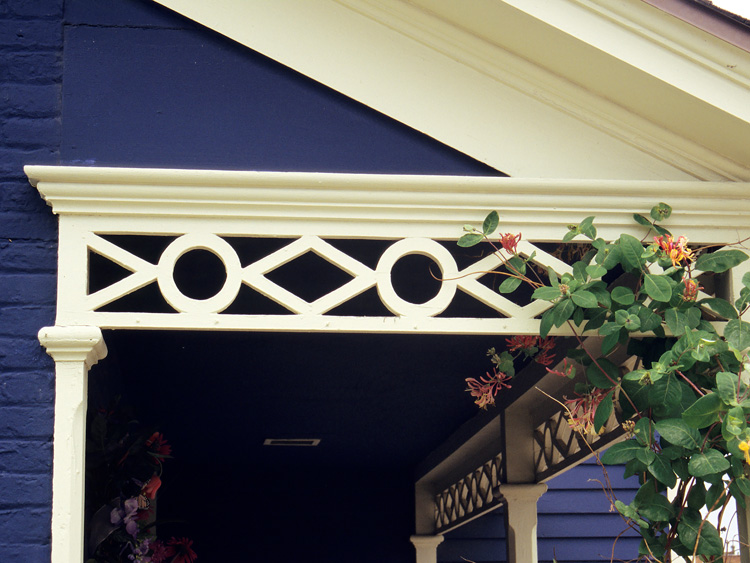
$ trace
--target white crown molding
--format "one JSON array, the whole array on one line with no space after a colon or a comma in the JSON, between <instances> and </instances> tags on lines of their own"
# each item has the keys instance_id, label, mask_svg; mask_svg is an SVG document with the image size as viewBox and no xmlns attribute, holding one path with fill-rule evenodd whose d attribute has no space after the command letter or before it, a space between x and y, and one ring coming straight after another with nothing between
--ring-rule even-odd
<instances>
[{"instance_id":1,"label":"white crown molding","mask_svg":"<svg viewBox=\"0 0 750 563\"><path fill-rule=\"evenodd\" d=\"M195 0L160 0L162 4L453 147L514 176L665 179L750 180L750 87L750 55L638 0L522 0L453 2L444 0L318 0L315 4L301 0L216 0L209 4Z\"/></svg>"},{"instance_id":2,"label":"white crown molding","mask_svg":"<svg viewBox=\"0 0 750 563\"><path fill-rule=\"evenodd\" d=\"M179 233L210 224L215 231L230 234L256 229L258 235L295 236L309 232L318 235L338 237L397 237L415 236L449 239L458 238L465 222L480 222L489 210L499 210L504 231L520 231L536 239L558 240L568 225L595 214L602 236L618 237L622 230L633 229L632 212L645 213L659 201L666 201L677 210L666 226L701 242L724 242L738 240L738 234L750 231L750 183L723 182L533 179L486 177L264 172L41 166L25 166L29 179L56 214L71 218L80 217L105 232L114 232L123 225L138 225L144 232Z\"/></svg>"}]
</instances>

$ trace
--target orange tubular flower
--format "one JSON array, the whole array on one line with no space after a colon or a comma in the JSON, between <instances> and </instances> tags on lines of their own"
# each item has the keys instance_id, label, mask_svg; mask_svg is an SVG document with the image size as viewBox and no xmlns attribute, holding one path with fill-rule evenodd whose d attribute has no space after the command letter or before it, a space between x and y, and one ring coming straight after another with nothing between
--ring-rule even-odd
<instances>
[{"instance_id":1,"label":"orange tubular flower","mask_svg":"<svg viewBox=\"0 0 750 563\"><path fill-rule=\"evenodd\" d=\"M678 237L676 242L671 235L665 235L663 236L654 237L655 242L665 253L670 259L675 267L680 266L682 261L688 262L692 262L694 258L693 251L687 247L688 239L683 236Z\"/></svg>"},{"instance_id":2,"label":"orange tubular flower","mask_svg":"<svg viewBox=\"0 0 750 563\"><path fill-rule=\"evenodd\" d=\"M467 378L466 380L468 387L466 391L470 392L471 396L476 398L475 402L481 409L486 409L488 405L495 405L495 397L501 388L510 388L511 386L508 382L511 378L507 374L494 370L494 374L486 373L486 377L482 377L478 380L474 378Z\"/></svg>"},{"instance_id":3,"label":"orange tubular flower","mask_svg":"<svg viewBox=\"0 0 750 563\"><path fill-rule=\"evenodd\" d=\"M683 292L683 299L686 301L695 301L697 297L699 290L704 288L699 286L698 282L692 279L688 278L684 278L683 281L685 288Z\"/></svg>"},{"instance_id":4,"label":"orange tubular flower","mask_svg":"<svg viewBox=\"0 0 750 563\"><path fill-rule=\"evenodd\" d=\"M160 477L157 475L153 475L149 480L142 488L142 492L149 500L153 500L156 496L156 494L162 483Z\"/></svg>"},{"instance_id":5,"label":"orange tubular flower","mask_svg":"<svg viewBox=\"0 0 750 563\"><path fill-rule=\"evenodd\" d=\"M513 235L512 233L506 233L500 236L500 242L503 248L507 251L512 254L517 254L517 245L521 238L521 232L517 235Z\"/></svg>"},{"instance_id":6,"label":"orange tubular flower","mask_svg":"<svg viewBox=\"0 0 750 563\"><path fill-rule=\"evenodd\" d=\"M572 430L580 433L589 435L594 434L594 417L596 409L608 393L604 390L596 389L589 393L574 399L566 399L565 404L569 411L569 415L568 422Z\"/></svg>"}]
</instances>

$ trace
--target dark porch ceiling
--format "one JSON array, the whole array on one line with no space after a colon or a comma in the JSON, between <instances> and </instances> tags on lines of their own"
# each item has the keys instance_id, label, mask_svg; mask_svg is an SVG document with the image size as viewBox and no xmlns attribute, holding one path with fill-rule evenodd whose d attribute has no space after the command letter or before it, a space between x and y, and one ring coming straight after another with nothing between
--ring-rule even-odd
<instances>
[{"instance_id":1,"label":"dark porch ceiling","mask_svg":"<svg viewBox=\"0 0 750 563\"><path fill-rule=\"evenodd\" d=\"M143 422L157 425L172 443L176 457L198 463L227 463L280 469L291 466L315 468L362 468L409 471L477 411L465 388L464 377L479 375L488 369L487 348L502 344L502 337L433 335L248 333L133 331L108 331L105 336L111 355L90 373L91 408L120 392L125 402L135 407ZM321 438L318 447L263 447L265 438Z\"/></svg>"}]
</instances>

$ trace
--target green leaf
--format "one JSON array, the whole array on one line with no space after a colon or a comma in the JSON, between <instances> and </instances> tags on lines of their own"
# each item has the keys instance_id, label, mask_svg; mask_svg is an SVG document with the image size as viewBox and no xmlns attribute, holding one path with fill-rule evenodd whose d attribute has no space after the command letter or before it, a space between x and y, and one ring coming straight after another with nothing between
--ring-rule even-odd
<instances>
[{"instance_id":1,"label":"green leaf","mask_svg":"<svg viewBox=\"0 0 750 563\"><path fill-rule=\"evenodd\" d=\"M652 331L661 326L662 318L647 307L643 307L639 309L638 314L641 324L641 331L646 332Z\"/></svg>"},{"instance_id":2,"label":"green leaf","mask_svg":"<svg viewBox=\"0 0 750 563\"><path fill-rule=\"evenodd\" d=\"M605 425L613 411L612 393L609 393L599 404L596 409L594 417L594 431L599 432L604 425Z\"/></svg>"},{"instance_id":3,"label":"green leaf","mask_svg":"<svg viewBox=\"0 0 750 563\"><path fill-rule=\"evenodd\" d=\"M593 222L596 216L591 216L586 218L580 223L578 227L578 231L582 234L593 240L596 238L597 232L596 228L593 226Z\"/></svg>"},{"instance_id":4,"label":"green leaf","mask_svg":"<svg viewBox=\"0 0 750 563\"><path fill-rule=\"evenodd\" d=\"M676 483L676 478L670 462L667 458L661 455L656 455L652 463L648 465L647 469L658 481L670 488L674 487Z\"/></svg>"},{"instance_id":5,"label":"green leaf","mask_svg":"<svg viewBox=\"0 0 750 563\"><path fill-rule=\"evenodd\" d=\"M619 239L619 246L622 253L622 263L626 270L640 270L643 264L641 256L643 252L644 248L643 244L637 239L630 235L622 234Z\"/></svg>"},{"instance_id":6,"label":"green leaf","mask_svg":"<svg viewBox=\"0 0 750 563\"><path fill-rule=\"evenodd\" d=\"M709 449L703 453L697 453L692 455L688 464L688 469L691 475L698 477L704 477L713 474L722 473L729 469L730 463L728 459L715 449Z\"/></svg>"},{"instance_id":7,"label":"green leaf","mask_svg":"<svg viewBox=\"0 0 750 563\"><path fill-rule=\"evenodd\" d=\"M635 301L635 296L632 290L630 288L619 286L614 288L611 292L611 296L612 300L620 304L625 305L632 305Z\"/></svg>"},{"instance_id":8,"label":"green leaf","mask_svg":"<svg viewBox=\"0 0 750 563\"><path fill-rule=\"evenodd\" d=\"M558 298L562 295L561 291L555 287L544 286L538 288L533 292L532 297L534 299L549 301L553 301Z\"/></svg>"},{"instance_id":9,"label":"green leaf","mask_svg":"<svg viewBox=\"0 0 750 563\"><path fill-rule=\"evenodd\" d=\"M660 275L646 274L645 277L644 288L648 296L652 298L655 301L667 303L672 299L672 290L670 282L666 276Z\"/></svg>"},{"instance_id":10,"label":"green leaf","mask_svg":"<svg viewBox=\"0 0 750 563\"><path fill-rule=\"evenodd\" d=\"M542 316L540 323L540 336L545 339L553 326L554 312L554 307L547 310Z\"/></svg>"},{"instance_id":11,"label":"green leaf","mask_svg":"<svg viewBox=\"0 0 750 563\"><path fill-rule=\"evenodd\" d=\"M596 387L602 389L609 389L616 385L619 380L619 368L612 362L605 358L599 358L596 363L592 363L587 367L586 372L587 377L590 383Z\"/></svg>"},{"instance_id":12,"label":"green leaf","mask_svg":"<svg viewBox=\"0 0 750 563\"><path fill-rule=\"evenodd\" d=\"M571 298L576 305L583 308L598 308L598 301L595 295L588 291L582 290L578 290L572 294Z\"/></svg>"},{"instance_id":13,"label":"green leaf","mask_svg":"<svg viewBox=\"0 0 750 563\"><path fill-rule=\"evenodd\" d=\"M701 442L701 438L699 432L695 429L687 425L682 419L674 418L671 418L655 422L656 431L664 438L673 445L680 446L690 449L699 449Z\"/></svg>"},{"instance_id":14,"label":"green leaf","mask_svg":"<svg viewBox=\"0 0 750 563\"><path fill-rule=\"evenodd\" d=\"M654 221L661 221L666 219L670 217L672 212L672 207L665 203L661 202L659 204L653 207L650 211L650 215Z\"/></svg>"},{"instance_id":15,"label":"green leaf","mask_svg":"<svg viewBox=\"0 0 750 563\"><path fill-rule=\"evenodd\" d=\"M674 509L669 501L665 497L660 494L654 494L649 500L638 507L638 513L642 516L653 522L668 522L674 515ZM653 482L648 482L644 485L653 488Z\"/></svg>"},{"instance_id":16,"label":"green leaf","mask_svg":"<svg viewBox=\"0 0 750 563\"><path fill-rule=\"evenodd\" d=\"M654 408L656 413L663 416L666 413L678 407L682 398L682 390L674 374L670 374L661 378L652 385L648 395L649 403Z\"/></svg>"},{"instance_id":17,"label":"green leaf","mask_svg":"<svg viewBox=\"0 0 750 563\"><path fill-rule=\"evenodd\" d=\"M564 299L553 308L554 312L553 322L555 327L561 327L572 315L575 308L574 302L570 299Z\"/></svg>"},{"instance_id":18,"label":"green leaf","mask_svg":"<svg viewBox=\"0 0 750 563\"><path fill-rule=\"evenodd\" d=\"M725 498L725 491L722 483L721 485L714 485L710 487L707 493L706 498L706 505L705 505L709 512L711 512L717 509L722 506Z\"/></svg>"},{"instance_id":19,"label":"green leaf","mask_svg":"<svg viewBox=\"0 0 750 563\"><path fill-rule=\"evenodd\" d=\"M459 247L470 247L474 246L480 242L484 239L484 235L477 233L467 233L460 237L457 243Z\"/></svg>"},{"instance_id":20,"label":"green leaf","mask_svg":"<svg viewBox=\"0 0 750 563\"><path fill-rule=\"evenodd\" d=\"M738 379L736 375L726 372L718 372L715 378L717 389L717 393L726 404L736 406L737 404L737 391Z\"/></svg>"},{"instance_id":21,"label":"green leaf","mask_svg":"<svg viewBox=\"0 0 750 563\"><path fill-rule=\"evenodd\" d=\"M587 266L586 271L588 275L592 278L599 278L603 276L607 273L607 269L600 265L596 264L591 265Z\"/></svg>"},{"instance_id":22,"label":"green leaf","mask_svg":"<svg viewBox=\"0 0 750 563\"><path fill-rule=\"evenodd\" d=\"M677 527L680 541L691 553L694 549L699 555L710 555L721 556L723 553L723 543L715 527L708 521L702 522L701 518L692 514L685 513Z\"/></svg>"},{"instance_id":23,"label":"green leaf","mask_svg":"<svg viewBox=\"0 0 750 563\"><path fill-rule=\"evenodd\" d=\"M688 507L694 510L699 510L705 505L706 493L705 483L700 479L696 479L688 495Z\"/></svg>"},{"instance_id":24,"label":"green leaf","mask_svg":"<svg viewBox=\"0 0 750 563\"><path fill-rule=\"evenodd\" d=\"M688 326L688 321L685 315L675 309L667 309L665 312L665 321L670 332L675 336L680 336L684 334L686 329Z\"/></svg>"},{"instance_id":25,"label":"green leaf","mask_svg":"<svg viewBox=\"0 0 750 563\"><path fill-rule=\"evenodd\" d=\"M635 214L634 213L633 218L635 221L643 226L651 228L651 222L645 217L639 214Z\"/></svg>"},{"instance_id":26,"label":"green leaf","mask_svg":"<svg viewBox=\"0 0 750 563\"><path fill-rule=\"evenodd\" d=\"M499 217L497 211L493 211L488 214L483 223L483 231L484 235L489 235L493 233L497 228L499 221Z\"/></svg>"},{"instance_id":27,"label":"green leaf","mask_svg":"<svg viewBox=\"0 0 750 563\"><path fill-rule=\"evenodd\" d=\"M695 262L695 267L700 270L707 272L721 273L734 267L748 259L748 255L743 251L732 249L733 250L718 251L713 253L701 255Z\"/></svg>"},{"instance_id":28,"label":"green leaf","mask_svg":"<svg viewBox=\"0 0 750 563\"><path fill-rule=\"evenodd\" d=\"M699 429L707 427L719 420L719 414L726 408L723 402L717 393L708 393L696 401L687 409L683 412L682 417L686 424L694 428Z\"/></svg>"},{"instance_id":29,"label":"green leaf","mask_svg":"<svg viewBox=\"0 0 750 563\"><path fill-rule=\"evenodd\" d=\"M636 458L636 451L645 449L635 440L625 440L625 441L617 443L610 447L601 457L602 464L613 465L626 463Z\"/></svg>"},{"instance_id":30,"label":"green leaf","mask_svg":"<svg viewBox=\"0 0 750 563\"><path fill-rule=\"evenodd\" d=\"M700 302L701 305L705 305L726 319L738 319L738 311L727 301L720 298L707 298Z\"/></svg>"},{"instance_id":31,"label":"green leaf","mask_svg":"<svg viewBox=\"0 0 750 563\"><path fill-rule=\"evenodd\" d=\"M520 278L514 277L507 277L500 285L498 288L498 293L511 293L521 285L522 281Z\"/></svg>"},{"instance_id":32,"label":"green leaf","mask_svg":"<svg viewBox=\"0 0 750 563\"><path fill-rule=\"evenodd\" d=\"M602 339L601 350L601 354L607 355L615 349L619 343L620 339L620 334L623 329L619 329L607 335Z\"/></svg>"},{"instance_id":33,"label":"green leaf","mask_svg":"<svg viewBox=\"0 0 750 563\"><path fill-rule=\"evenodd\" d=\"M740 351L743 351L750 346L750 323L740 320L734 319L727 322L724 332L724 336L730 344Z\"/></svg>"}]
</instances>

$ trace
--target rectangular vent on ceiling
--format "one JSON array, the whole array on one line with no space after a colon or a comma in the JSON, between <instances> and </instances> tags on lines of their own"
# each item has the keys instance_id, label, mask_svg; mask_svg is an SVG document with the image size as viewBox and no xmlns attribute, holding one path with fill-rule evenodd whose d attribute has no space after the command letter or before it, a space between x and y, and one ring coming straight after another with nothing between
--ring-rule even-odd
<instances>
[{"instance_id":1,"label":"rectangular vent on ceiling","mask_svg":"<svg viewBox=\"0 0 750 563\"><path fill-rule=\"evenodd\" d=\"M311 446L318 446L321 440L319 439L264 439L264 446L296 446L300 447Z\"/></svg>"}]
</instances>

